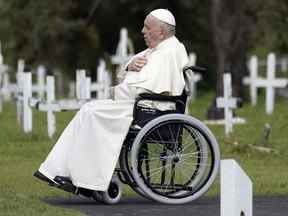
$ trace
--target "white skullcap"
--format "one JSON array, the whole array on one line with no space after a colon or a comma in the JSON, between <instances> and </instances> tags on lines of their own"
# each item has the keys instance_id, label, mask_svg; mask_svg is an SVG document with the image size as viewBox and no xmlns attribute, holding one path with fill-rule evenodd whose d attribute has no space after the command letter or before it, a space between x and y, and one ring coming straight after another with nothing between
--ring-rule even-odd
<instances>
[{"instance_id":1,"label":"white skullcap","mask_svg":"<svg viewBox=\"0 0 288 216\"><path fill-rule=\"evenodd\" d=\"M156 9L149 13L153 16L162 21L171 25L176 26L176 24L175 19L173 15L169 10L165 9Z\"/></svg>"}]
</instances>

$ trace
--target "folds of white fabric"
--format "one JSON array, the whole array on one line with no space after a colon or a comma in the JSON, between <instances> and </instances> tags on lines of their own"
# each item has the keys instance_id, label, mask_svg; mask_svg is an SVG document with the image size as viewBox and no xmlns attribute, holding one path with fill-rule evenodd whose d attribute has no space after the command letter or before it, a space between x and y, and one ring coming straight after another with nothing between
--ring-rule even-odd
<instances>
[{"instance_id":1,"label":"folds of white fabric","mask_svg":"<svg viewBox=\"0 0 288 216\"><path fill-rule=\"evenodd\" d=\"M98 190L102 191L107 190L110 181L117 162L122 145L132 120L133 104L133 100L122 100L118 101L108 100L90 102L83 106L65 129L45 161L40 167L39 171L51 179L57 176L66 176L70 177L74 185L78 187L82 187L94 190Z\"/></svg>"}]
</instances>

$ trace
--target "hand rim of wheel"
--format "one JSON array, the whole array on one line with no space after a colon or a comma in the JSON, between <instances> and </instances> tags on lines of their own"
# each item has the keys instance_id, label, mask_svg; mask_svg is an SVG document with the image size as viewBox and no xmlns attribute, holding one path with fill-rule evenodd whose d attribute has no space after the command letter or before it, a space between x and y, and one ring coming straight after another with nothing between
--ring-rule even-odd
<instances>
[{"instance_id":1,"label":"hand rim of wheel","mask_svg":"<svg viewBox=\"0 0 288 216\"><path fill-rule=\"evenodd\" d=\"M218 173L220 164L220 153L218 144L216 138L206 125L197 119L193 117L182 114L167 114L154 119L145 125L140 131L136 137L133 143L131 151L132 170L132 174L134 179L139 187L149 196L153 199L159 202L167 204L181 204L189 202L198 198L204 194L210 187L214 181ZM203 132L209 137L214 153L215 161L213 170L209 179L206 183L201 189L191 196L183 198L177 199L173 199L162 196L156 195L151 189L147 187L142 178L141 179L137 170L137 154L139 146L138 144L146 133L154 126L159 123L166 120L182 120L190 123Z\"/></svg>"}]
</instances>

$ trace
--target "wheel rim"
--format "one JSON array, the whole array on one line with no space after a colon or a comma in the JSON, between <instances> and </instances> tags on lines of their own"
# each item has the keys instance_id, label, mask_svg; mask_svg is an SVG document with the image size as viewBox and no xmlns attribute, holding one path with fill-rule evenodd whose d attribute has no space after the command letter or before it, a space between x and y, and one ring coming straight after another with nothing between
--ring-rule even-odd
<instances>
[{"instance_id":1,"label":"wheel rim","mask_svg":"<svg viewBox=\"0 0 288 216\"><path fill-rule=\"evenodd\" d=\"M163 122L160 121L153 124L145 131L145 135L141 134L137 141L139 144L132 147L133 152L132 159L136 162L133 167L133 175L138 185L150 196L158 201L168 203L172 202L181 203L192 200L198 197L197 193L206 185L208 181L215 177L215 169L219 166L216 158L217 166L215 163L215 154L210 137L200 129L190 122L184 117L185 121L183 121L183 115L172 114L173 117Z\"/></svg>"}]
</instances>

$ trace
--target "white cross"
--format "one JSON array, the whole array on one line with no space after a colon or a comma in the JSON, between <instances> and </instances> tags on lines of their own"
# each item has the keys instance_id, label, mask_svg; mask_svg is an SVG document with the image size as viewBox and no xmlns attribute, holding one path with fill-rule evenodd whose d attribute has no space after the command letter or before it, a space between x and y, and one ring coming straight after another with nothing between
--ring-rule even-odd
<instances>
[{"instance_id":1,"label":"white cross","mask_svg":"<svg viewBox=\"0 0 288 216\"><path fill-rule=\"evenodd\" d=\"M189 65L194 66L196 65L197 57L198 56L194 53L193 52L189 53L188 60L189 58Z\"/></svg>"},{"instance_id":2,"label":"white cross","mask_svg":"<svg viewBox=\"0 0 288 216\"><path fill-rule=\"evenodd\" d=\"M26 72L22 74L22 83L23 95L22 100L23 114L23 118L22 122L23 128L25 133L29 133L32 132L33 123L32 114L32 110L30 106L29 101L32 96L32 73L30 72ZM19 102L19 99L18 100Z\"/></svg>"},{"instance_id":3,"label":"white cross","mask_svg":"<svg viewBox=\"0 0 288 216\"><path fill-rule=\"evenodd\" d=\"M258 68L258 61L257 56L253 55L250 59L248 67L249 67L250 77L244 77L243 80L243 84L246 85L250 85L250 97L252 105L255 106L257 103L257 92Z\"/></svg>"},{"instance_id":4,"label":"white cross","mask_svg":"<svg viewBox=\"0 0 288 216\"><path fill-rule=\"evenodd\" d=\"M50 104L54 102L55 100L55 77L50 75L46 77L46 91L47 89L46 97L47 103ZM47 125L49 139L50 137L51 139L56 130L56 118L54 113L53 110L49 110L48 112L47 110Z\"/></svg>"},{"instance_id":5,"label":"white cross","mask_svg":"<svg viewBox=\"0 0 288 216\"><path fill-rule=\"evenodd\" d=\"M5 92L5 90L7 91L8 89L4 89L8 83L7 82L7 78L9 83L9 76L7 72L8 70L8 66L5 64L4 63L2 52L1 40L0 42L0 90L2 94L3 92L3 96L7 96L7 93L9 93L9 92Z\"/></svg>"},{"instance_id":6,"label":"white cross","mask_svg":"<svg viewBox=\"0 0 288 216\"><path fill-rule=\"evenodd\" d=\"M201 74L193 72L193 70L189 70L187 71L186 72L186 77L189 83L187 87L189 90L189 94L187 100L188 100L186 104L185 113L189 114L189 106L190 102L194 101L196 97L197 89L197 82L199 82L202 78ZM196 64L197 57L195 53L190 53L188 57L189 62L188 65L191 66L195 66Z\"/></svg>"},{"instance_id":7,"label":"white cross","mask_svg":"<svg viewBox=\"0 0 288 216\"><path fill-rule=\"evenodd\" d=\"M108 97L109 95L109 87L111 86L111 82L112 83L110 74L106 68L106 64L104 60L102 59L101 59L97 68L97 82L92 84L91 85L91 91L97 91L97 99L103 99Z\"/></svg>"},{"instance_id":8,"label":"white cross","mask_svg":"<svg viewBox=\"0 0 288 216\"><path fill-rule=\"evenodd\" d=\"M86 77L86 71L83 69L81 69L76 71L76 98L80 100L85 99L83 100L90 99L91 97L91 93L90 89L91 83L91 79L90 77Z\"/></svg>"},{"instance_id":9,"label":"white cross","mask_svg":"<svg viewBox=\"0 0 288 216\"><path fill-rule=\"evenodd\" d=\"M46 77L45 94L46 92L46 102L42 99L32 97L32 72L26 72L21 75L22 84L23 96L19 97L18 100L22 105L21 111L24 111L21 114L23 118L22 125L25 133L32 132L33 126L33 118L32 113L33 115L32 108L35 107L41 111L47 112L47 121L48 137L52 138L56 130L56 117L55 112L59 112L69 110L77 110L81 108L88 100L56 100L55 93L55 81L54 76L50 75Z\"/></svg>"},{"instance_id":10,"label":"white cross","mask_svg":"<svg viewBox=\"0 0 288 216\"><path fill-rule=\"evenodd\" d=\"M47 112L47 124L48 134L49 138L52 138L56 130L56 117L55 112L58 112L70 110L75 110L80 109L82 105L83 105L88 101L86 100L56 100L55 93L55 80L54 76L47 76L46 79L46 97L47 95L46 101L38 101L38 110L42 111ZM87 94L87 85L86 88L86 90L84 85L80 91L84 91L80 94ZM85 79L81 80L85 82ZM83 73L83 70L82 72L79 73Z\"/></svg>"},{"instance_id":11,"label":"white cross","mask_svg":"<svg viewBox=\"0 0 288 216\"><path fill-rule=\"evenodd\" d=\"M250 84L250 90L252 105L256 105L257 101L257 88L266 88L266 113L268 114L272 114L274 108L275 94L275 88L282 88L286 87L288 83L288 79L283 79L275 78L276 68L276 58L274 53L270 53L267 58L267 78L265 79L257 77L258 66L257 63L257 58L253 56L250 62L250 78L245 77L243 80L244 85L245 84Z\"/></svg>"},{"instance_id":12,"label":"white cross","mask_svg":"<svg viewBox=\"0 0 288 216\"><path fill-rule=\"evenodd\" d=\"M45 88L45 83L46 69L43 65L39 65L37 68L37 85L32 86L32 92L37 92L38 99L39 98L44 98Z\"/></svg>"},{"instance_id":13,"label":"white cross","mask_svg":"<svg viewBox=\"0 0 288 216\"><path fill-rule=\"evenodd\" d=\"M195 73L191 70L189 73L189 81L191 89L191 94L189 98L191 101L195 100L197 91L196 86L197 88L197 82L199 82L202 78L201 74L197 73ZM195 53L190 53L189 56L189 65L193 66L197 65L196 64L197 57Z\"/></svg>"},{"instance_id":14,"label":"white cross","mask_svg":"<svg viewBox=\"0 0 288 216\"><path fill-rule=\"evenodd\" d=\"M23 114L23 105L19 97L22 97L23 89L23 78L25 62L23 59L19 59L18 61L16 77L17 84L16 93L16 99L17 97L16 105L17 117L17 121L20 125L22 120Z\"/></svg>"},{"instance_id":15,"label":"white cross","mask_svg":"<svg viewBox=\"0 0 288 216\"><path fill-rule=\"evenodd\" d=\"M268 114L272 114L274 108L275 94L275 88L281 88L286 87L287 83L288 85L288 80L286 79L276 79L275 77L276 63L276 59L275 54L271 53L269 53L267 61L268 61L267 68L267 80L263 80L262 86L265 87L266 87L266 113Z\"/></svg>"},{"instance_id":16,"label":"white cross","mask_svg":"<svg viewBox=\"0 0 288 216\"><path fill-rule=\"evenodd\" d=\"M102 59L100 59L99 64L97 68L97 80L96 82L92 82L90 77L86 76L86 71L82 69L83 70L77 70L76 73L76 86L74 81L69 84L69 98L71 98L75 97L75 91L76 93L76 98L80 100L84 100L91 99L91 94L94 92L98 93L97 94L97 99L103 99L108 98L109 94L110 94L109 90L112 82L110 73L109 72L106 67L106 62Z\"/></svg>"},{"instance_id":17,"label":"white cross","mask_svg":"<svg viewBox=\"0 0 288 216\"><path fill-rule=\"evenodd\" d=\"M216 102L218 108L224 108L225 126L225 134L227 135L233 131L233 116L232 109L238 108L237 107L237 98L233 98L232 95L232 91L231 74L229 73L225 73L223 76L223 80L224 92L223 97L217 97Z\"/></svg>"},{"instance_id":18,"label":"white cross","mask_svg":"<svg viewBox=\"0 0 288 216\"><path fill-rule=\"evenodd\" d=\"M111 57L112 64L121 65L125 63L131 56L131 54L128 54L129 40L128 36L128 32L126 28L121 28L120 33L120 37L118 45L117 44L116 54Z\"/></svg>"},{"instance_id":19,"label":"white cross","mask_svg":"<svg viewBox=\"0 0 288 216\"><path fill-rule=\"evenodd\" d=\"M9 98L9 92L6 91L9 90L5 87L7 87L7 78L9 83L9 78L7 73L8 67L8 66L4 64L2 52L1 41L0 43L0 112L2 112L3 104L2 106L4 98Z\"/></svg>"}]
</instances>

